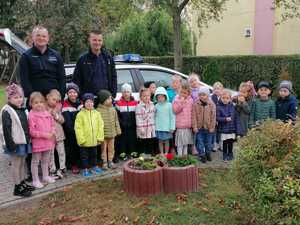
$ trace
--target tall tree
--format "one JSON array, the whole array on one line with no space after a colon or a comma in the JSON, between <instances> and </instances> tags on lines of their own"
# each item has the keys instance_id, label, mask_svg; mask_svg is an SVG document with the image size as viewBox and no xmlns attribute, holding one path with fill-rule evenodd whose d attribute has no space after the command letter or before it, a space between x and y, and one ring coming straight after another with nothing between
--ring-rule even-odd
<instances>
[{"instance_id":1,"label":"tall tree","mask_svg":"<svg viewBox=\"0 0 300 225\"><path fill-rule=\"evenodd\" d=\"M173 27L174 33L174 65L175 69L180 70L182 69L182 50L181 39L182 39L181 35L182 13L189 3L192 9L198 11L198 20L200 26L207 25L208 21L212 19L219 20L221 16L221 14L224 9L224 5L227 0L152 0L153 5L159 7L166 9L166 10L172 18Z\"/></svg>"},{"instance_id":2,"label":"tall tree","mask_svg":"<svg viewBox=\"0 0 300 225\"><path fill-rule=\"evenodd\" d=\"M119 29L106 37L105 42L107 46L115 51L115 53L135 52L144 55L158 56L169 55L173 55L173 39L174 33L172 27L172 20L170 16L162 9L154 9L144 13L137 13L133 14L126 20L122 23ZM183 48L185 54L191 54L191 38L186 26L184 25L181 30Z\"/></svg>"}]
</instances>

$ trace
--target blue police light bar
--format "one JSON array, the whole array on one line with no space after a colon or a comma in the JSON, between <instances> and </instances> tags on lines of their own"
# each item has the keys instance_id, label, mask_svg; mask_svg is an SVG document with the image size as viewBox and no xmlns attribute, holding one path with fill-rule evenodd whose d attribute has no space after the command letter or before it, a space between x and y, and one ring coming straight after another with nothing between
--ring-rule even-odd
<instances>
[{"instance_id":1,"label":"blue police light bar","mask_svg":"<svg viewBox=\"0 0 300 225\"><path fill-rule=\"evenodd\" d=\"M114 61L117 62L143 62L143 57L142 59L141 55L137 54L121 54L123 55L118 55L114 56Z\"/></svg>"}]
</instances>

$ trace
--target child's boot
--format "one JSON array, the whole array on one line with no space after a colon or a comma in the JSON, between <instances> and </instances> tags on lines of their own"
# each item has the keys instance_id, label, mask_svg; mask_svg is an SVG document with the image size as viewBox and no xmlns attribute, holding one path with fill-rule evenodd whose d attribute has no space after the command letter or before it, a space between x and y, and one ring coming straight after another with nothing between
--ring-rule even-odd
<instances>
[{"instance_id":1,"label":"child's boot","mask_svg":"<svg viewBox=\"0 0 300 225\"><path fill-rule=\"evenodd\" d=\"M23 185L19 184L17 185L15 185L14 190L14 195L17 196L26 197L30 197L32 194L32 192L24 187Z\"/></svg>"},{"instance_id":2,"label":"child's boot","mask_svg":"<svg viewBox=\"0 0 300 225\"><path fill-rule=\"evenodd\" d=\"M101 174L103 172L102 168L101 170L98 166L96 166L92 168L91 172L95 174Z\"/></svg>"},{"instance_id":3,"label":"child's boot","mask_svg":"<svg viewBox=\"0 0 300 225\"><path fill-rule=\"evenodd\" d=\"M202 156L200 156L200 160L202 163L206 163L206 156L204 155Z\"/></svg>"},{"instance_id":4,"label":"child's boot","mask_svg":"<svg viewBox=\"0 0 300 225\"><path fill-rule=\"evenodd\" d=\"M92 175L89 171L88 169L84 169L82 175L85 177L90 177Z\"/></svg>"}]
</instances>

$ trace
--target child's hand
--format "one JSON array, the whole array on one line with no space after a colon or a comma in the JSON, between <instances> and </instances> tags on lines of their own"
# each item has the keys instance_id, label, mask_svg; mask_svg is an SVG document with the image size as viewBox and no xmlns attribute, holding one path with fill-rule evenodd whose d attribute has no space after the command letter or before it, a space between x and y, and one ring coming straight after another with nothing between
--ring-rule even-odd
<instances>
[{"instance_id":1,"label":"child's hand","mask_svg":"<svg viewBox=\"0 0 300 225\"><path fill-rule=\"evenodd\" d=\"M226 117L226 121L229 122L231 121L231 117Z\"/></svg>"},{"instance_id":2,"label":"child's hand","mask_svg":"<svg viewBox=\"0 0 300 225\"><path fill-rule=\"evenodd\" d=\"M245 102L245 97L243 96L238 96L238 102L242 102L241 103Z\"/></svg>"},{"instance_id":3,"label":"child's hand","mask_svg":"<svg viewBox=\"0 0 300 225\"><path fill-rule=\"evenodd\" d=\"M51 134L50 132L47 136L47 139L51 139L49 140L54 139L55 139L55 134L51 132Z\"/></svg>"},{"instance_id":4,"label":"child's hand","mask_svg":"<svg viewBox=\"0 0 300 225\"><path fill-rule=\"evenodd\" d=\"M193 128L193 132L196 133L198 132L198 128Z\"/></svg>"}]
</instances>

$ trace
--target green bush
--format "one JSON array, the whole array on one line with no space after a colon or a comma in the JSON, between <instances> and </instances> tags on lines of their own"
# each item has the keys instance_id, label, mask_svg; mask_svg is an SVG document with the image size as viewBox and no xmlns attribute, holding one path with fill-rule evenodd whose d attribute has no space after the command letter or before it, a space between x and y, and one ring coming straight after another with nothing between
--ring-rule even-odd
<instances>
[{"instance_id":1,"label":"green bush","mask_svg":"<svg viewBox=\"0 0 300 225\"><path fill-rule=\"evenodd\" d=\"M273 225L274 224L294 225L299 224L300 218L300 144L299 127L294 127L289 124L285 124L277 121L266 121L264 124L250 131L248 135L239 141L239 150L234 164L234 168L239 182L248 192L253 200L252 206L260 224Z\"/></svg>"},{"instance_id":2,"label":"green bush","mask_svg":"<svg viewBox=\"0 0 300 225\"><path fill-rule=\"evenodd\" d=\"M186 74L193 72L199 73L203 81L212 84L216 81L221 81L225 86L233 89L237 89L240 83L248 80L252 80L256 83L262 80L269 80L274 86L277 85L278 81L282 79L291 79L293 82L295 91L298 96L300 96L300 55L291 55L289 56L209 56L205 57L203 56L193 57L187 56L183 58L183 67L182 72ZM171 68L174 68L174 61L173 57L145 57L145 62L157 64Z\"/></svg>"}]
</instances>

